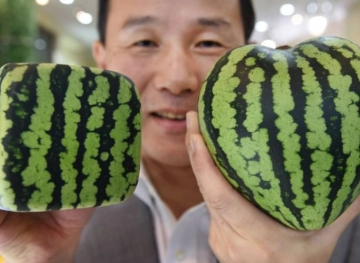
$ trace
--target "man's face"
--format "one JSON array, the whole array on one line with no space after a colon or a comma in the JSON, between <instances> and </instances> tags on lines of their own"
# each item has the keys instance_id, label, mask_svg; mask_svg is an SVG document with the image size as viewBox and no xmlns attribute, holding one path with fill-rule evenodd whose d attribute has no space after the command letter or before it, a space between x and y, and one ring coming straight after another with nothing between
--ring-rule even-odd
<instances>
[{"instance_id":1,"label":"man's face","mask_svg":"<svg viewBox=\"0 0 360 263\"><path fill-rule=\"evenodd\" d=\"M140 94L142 106L142 156L149 161L154 161L163 165L178 166L186 166L190 165L185 145L186 122L185 117L186 112L197 109L198 94L205 77L217 59L228 50L237 46L244 44L243 28L239 8L238 0L111 0L106 31L106 43L105 47L98 43L94 44L94 55L99 67L119 72L128 76L135 82Z\"/></svg>"}]
</instances>

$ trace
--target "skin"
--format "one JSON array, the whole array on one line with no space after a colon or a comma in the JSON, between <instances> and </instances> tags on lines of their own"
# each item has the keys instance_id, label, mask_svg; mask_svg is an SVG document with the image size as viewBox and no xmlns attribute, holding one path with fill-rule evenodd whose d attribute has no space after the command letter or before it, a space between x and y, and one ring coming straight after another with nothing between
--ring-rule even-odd
<instances>
[{"instance_id":1,"label":"skin","mask_svg":"<svg viewBox=\"0 0 360 263\"><path fill-rule=\"evenodd\" d=\"M106 34L105 46L98 42L94 44L94 55L99 67L117 71L129 76L136 84L140 94L142 105L142 157L150 178L162 198L168 205L176 217L180 216L186 209L202 201L184 144L186 128L185 116L186 112L196 109L200 86L206 75L217 59L228 49L245 43L242 25L239 14L238 2L214 0L209 5L207 0L195 1L190 0L182 1L162 1L124 0L111 2L109 17ZM175 120L167 118L161 118L157 115L162 113L171 114L177 114L182 120Z\"/></svg>"},{"instance_id":2,"label":"skin","mask_svg":"<svg viewBox=\"0 0 360 263\"><path fill-rule=\"evenodd\" d=\"M220 262L326 262L339 235L360 209L359 201L355 202L342 217L328 228L317 232L299 232L291 230L275 222L250 204L230 187L212 161L199 132L195 113L200 85L213 64L223 53L231 48L245 43L237 0L128 0L116 1L112 0L106 35L106 45L96 42L93 47L93 53L99 67L120 72L133 79L141 95L143 120L142 157L150 179L177 219L188 208L205 200L211 215L210 243ZM0 252L8 262L27 262L31 263L56 262L70 262L77 245L80 233L92 213L92 208L82 210L53 212L34 214L21 214L0 212ZM177 116L181 120L173 120L165 117ZM185 117L186 112L188 117L186 122ZM203 18L200 24L199 17Z\"/></svg>"}]
</instances>

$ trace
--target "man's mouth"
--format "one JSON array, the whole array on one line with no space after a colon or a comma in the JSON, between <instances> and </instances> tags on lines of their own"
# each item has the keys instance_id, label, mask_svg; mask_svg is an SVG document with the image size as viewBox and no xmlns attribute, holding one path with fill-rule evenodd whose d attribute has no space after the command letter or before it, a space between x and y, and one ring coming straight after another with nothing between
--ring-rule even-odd
<instances>
[{"instance_id":1,"label":"man's mouth","mask_svg":"<svg viewBox=\"0 0 360 263\"><path fill-rule=\"evenodd\" d=\"M152 115L159 118L171 120L178 121L184 121L186 119L186 115L184 114L179 114L168 112L154 112Z\"/></svg>"}]
</instances>

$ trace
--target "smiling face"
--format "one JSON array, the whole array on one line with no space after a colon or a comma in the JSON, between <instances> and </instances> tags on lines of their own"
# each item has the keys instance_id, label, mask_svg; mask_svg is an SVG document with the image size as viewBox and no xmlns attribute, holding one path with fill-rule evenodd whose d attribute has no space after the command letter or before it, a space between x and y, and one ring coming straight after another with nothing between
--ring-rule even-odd
<instances>
[{"instance_id":1,"label":"smiling face","mask_svg":"<svg viewBox=\"0 0 360 263\"><path fill-rule=\"evenodd\" d=\"M174 167L189 166L190 164L185 145L186 122L185 117L186 112L197 109L198 94L204 79L215 61L228 50L245 43L239 7L239 1L234 0L111 0L106 31L106 45L104 46L98 42L94 44L94 55L99 67L119 72L128 76L134 81L140 93L142 105L142 157L149 162L155 162Z\"/></svg>"}]
</instances>

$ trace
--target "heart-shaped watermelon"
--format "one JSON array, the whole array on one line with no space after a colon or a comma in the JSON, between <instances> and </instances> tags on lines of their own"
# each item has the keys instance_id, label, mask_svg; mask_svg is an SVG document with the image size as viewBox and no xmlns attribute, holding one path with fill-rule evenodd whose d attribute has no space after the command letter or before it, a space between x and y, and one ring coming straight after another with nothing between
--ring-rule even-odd
<instances>
[{"instance_id":1,"label":"heart-shaped watermelon","mask_svg":"<svg viewBox=\"0 0 360 263\"><path fill-rule=\"evenodd\" d=\"M275 219L292 228L302 230L320 229L330 224L342 214L360 193L360 47L349 40L337 37L318 37L301 43L291 48L272 49L259 45L248 45L236 48L228 52L217 62L209 73L201 89L198 112L201 132L215 162L228 181L248 200Z\"/></svg>"}]
</instances>

